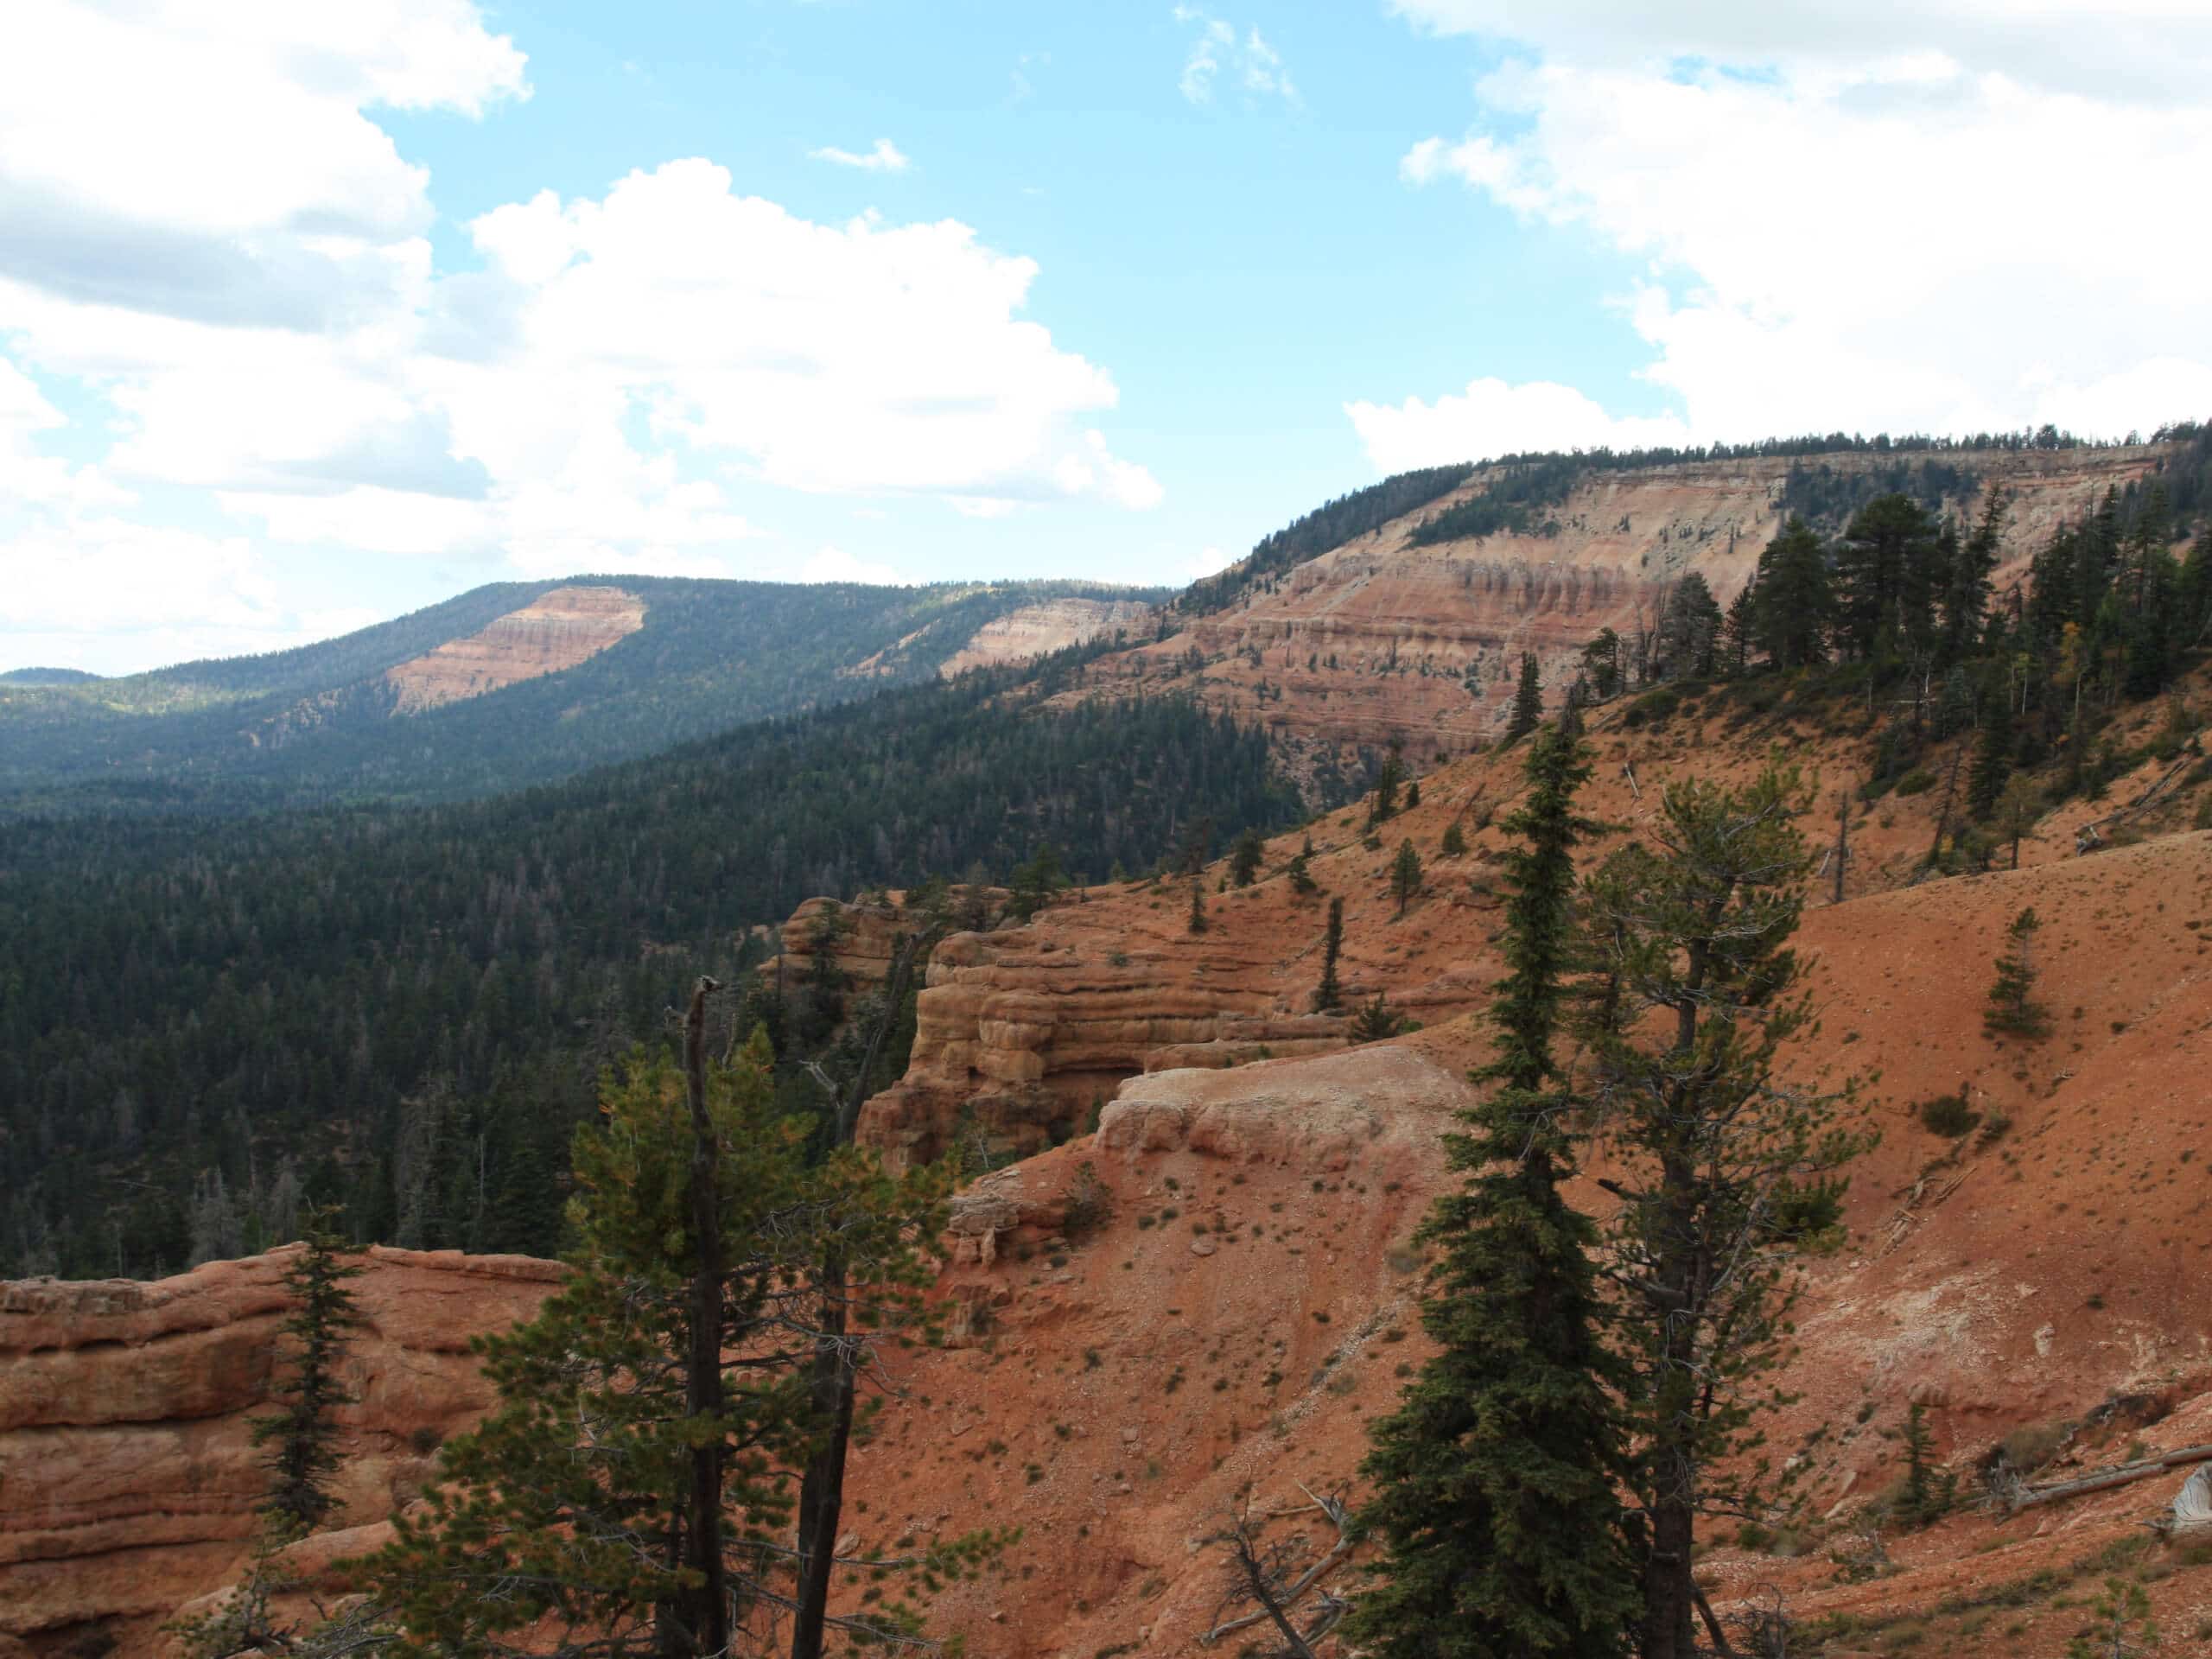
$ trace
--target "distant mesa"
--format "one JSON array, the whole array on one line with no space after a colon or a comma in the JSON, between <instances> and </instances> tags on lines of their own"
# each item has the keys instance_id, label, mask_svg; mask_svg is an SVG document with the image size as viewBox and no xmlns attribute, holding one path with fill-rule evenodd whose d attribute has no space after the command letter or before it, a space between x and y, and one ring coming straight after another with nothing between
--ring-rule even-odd
<instances>
[{"instance_id":1,"label":"distant mesa","mask_svg":"<svg viewBox=\"0 0 2212 1659\"><path fill-rule=\"evenodd\" d=\"M26 686L60 686L82 684L98 681L104 677L86 671L60 667L26 667L0 672L0 683Z\"/></svg>"},{"instance_id":2,"label":"distant mesa","mask_svg":"<svg viewBox=\"0 0 2212 1659\"><path fill-rule=\"evenodd\" d=\"M476 633L441 645L426 654L388 670L385 677L397 691L395 714L412 714L493 692L526 680L572 668L642 628L646 607L639 597L618 588L569 586L549 591L524 607L499 618Z\"/></svg>"}]
</instances>

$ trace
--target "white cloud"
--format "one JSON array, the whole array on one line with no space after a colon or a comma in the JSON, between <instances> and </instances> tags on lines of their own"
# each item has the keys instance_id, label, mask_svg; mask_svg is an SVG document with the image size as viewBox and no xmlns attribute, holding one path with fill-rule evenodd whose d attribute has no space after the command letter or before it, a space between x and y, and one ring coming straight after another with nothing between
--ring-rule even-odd
<instances>
[{"instance_id":1,"label":"white cloud","mask_svg":"<svg viewBox=\"0 0 2212 1659\"><path fill-rule=\"evenodd\" d=\"M1389 0L1389 9L1433 33L1476 35L1531 47L1548 56L1598 67L1700 60L1736 66L1778 66L1796 73L1817 66L1853 75L1902 62L1947 61L2036 86L2114 101L2199 101L2212 64L2212 11L2191 0L2040 0L2025 10L2013 0L1691 0L1659 7L1637 0L1546 0L1539 6L1512 0Z\"/></svg>"},{"instance_id":2,"label":"white cloud","mask_svg":"<svg viewBox=\"0 0 2212 1659\"><path fill-rule=\"evenodd\" d=\"M902 152L888 138L878 137L868 151L856 152L833 146L814 149L808 153L811 158L846 167L872 171L902 173L912 167L911 158Z\"/></svg>"},{"instance_id":3,"label":"white cloud","mask_svg":"<svg viewBox=\"0 0 2212 1659\"><path fill-rule=\"evenodd\" d=\"M807 559L800 568L798 580L804 583L856 583L878 586L903 586L912 584L888 563L864 561L834 546L825 545Z\"/></svg>"},{"instance_id":4,"label":"white cloud","mask_svg":"<svg viewBox=\"0 0 2212 1659\"><path fill-rule=\"evenodd\" d=\"M1531 451L1675 446L1689 441L1684 423L1672 417L1615 419L1593 400L1571 387L1548 381L1511 385L1493 378L1471 381L1464 393L1443 395L1432 402L1410 397L1396 407L1356 401L1344 407L1373 464L1387 474L1426 466Z\"/></svg>"},{"instance_id":5,"label":"white cloud","mask_svg":"<svg viewBox=\"0 0 2212 1659\"><path fill-rule=\"evenodd\" d=\"M300 613L284 605L265 563L243 537L219 537L99 515L40 527L0 548L0 639L11 664L54 664L115 674L188 659L275 651L360 627L378 619L353 607Z\"/></svg>"},{"instance_id":6,"label":"white cloud","mask_svg":"<svg viewBox=\"0 0 2212 1659\"><path fill-rule=\"evenodd\" d=\"M1217 546L1209 545L1181 563L1180 572L1185 580L1197 581L1217 573L1236 562L1243 556L1224 550Z\"/></svg>"},{"instance_id":7,"label":"white cloud","mask_svg":"<svg viewBox=\"0 0 2212 1659\"><path fill-rule=\"evenodd\" d=\"M2157 98L2090 97L1992 70L1964 55L1981 41L1982 10L1959 0L1885 37L1890 56L1866 59L1796 9L1705 5L1661 14L1584 0L1529 16L1542 56L1510 61L1479 86L1486 124L1458 142L1431 137L1404 154L1400 175L1414 186L1454 179L1533 222L1590 235L1643 267L1623 308L1653 353L1641 376L1680 402L1679 421L1618 421L1567 388L1476 380L1465 395L1347 409L1379 467L1554 444L1735 440L1815 429L1974 431L2052 422L2107 436L2212 413L2212 337L2206 331L2201 273L2212 260L2212 226L2177 207L2183 182L2212 169L2212 109ZM1400 0L1434 26L1502 32L1503 13L1479 0ZM2105 49L2078 10L2064 16L2085 55ZM2212 36L2191 23L2176 29L2186 54ZM2150 14L2131 2L2113 23L2122 34ZM2118 245L2140 235L2146 257L2115 257Z\"/></svg>"},{"instance_id":8,"label":"white cloud","mask_svg":"<svg viewBox=\"0 0 2212 1659\"><path fill-rule=\"evenodd\" d=\"M1300 99L1278 52L1265 41L1255 25L1240 35L1236 27L1197 8L1179 4L1172 9L1174 21L1197 29L1177 85L1184 99L1196 105L1211 103L1217 81L1225 80L1254 100L1276 97L1294 106Z\"/></svg>"},{"instance_id":9,"label":"white cloud","mask_svg":"<svg viewBox=\"0 0 2212 1659\"><path fill-rule=\"evenodd\" d=\"M12 570L88 514L112 514L124 493L190 505L173 516L200 527L230 520L260 541L381 555L485 557L530 574L610 569L720 572L734 544L760 533L730 498L754 480L812 492L1011 503L1079 499L1150 505L1160 488L1142 467L1112 455L1096 425L1118 398L1113 378L1025 315L1035 264L992 249L958 222L816 224L737 190L725 170L697 159L634 173L595 196L540 195L489 211L467 227L487 268L442 276L432 264L430 181L371 118L381 106L483 115L529 93L523 54L466 0L369 0L335 9L245 0L213 9L185 0L22 0L0 67L0 484L1 563ZM229 537L175 541L175 557L207 559L207 593L240 592ZM33 374L99 410L73 431ZM98 582L79 589L79 620L92 624L111 603ZM245 629L228 598L198 611L209 628ZM909 165L887 139L855 160L879 171ZM73 454L105 453L93 467L54 458L57 434Z\"/></svg>"}]
</instances>

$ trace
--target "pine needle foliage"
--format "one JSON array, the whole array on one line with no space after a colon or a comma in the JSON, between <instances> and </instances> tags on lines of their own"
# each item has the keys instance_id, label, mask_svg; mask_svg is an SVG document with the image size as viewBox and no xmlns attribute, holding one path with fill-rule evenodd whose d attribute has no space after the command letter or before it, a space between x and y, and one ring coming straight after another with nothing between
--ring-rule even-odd
<instances>
[{"instance_id":1,"label":"pine needle foliage","mask_svg":"<svg viewBox=\"0 0 2212 1659\"><path fill-rule=\"evenodd\" d=\"M2050 1029L2048 1010L2032 996L2036 972L2032 947L2042 924L2031 906L2019 912L2007 928L2005 950L1998 958L1984 1015L1985 1033L1993 1038L2015 1037L2034 1039L2048 1037Z\"/></svg>"},{"instance_id":2,"label":"pine needle foliage","mask_svg":"<svg viewBox=\"0 0 2212 1659\"><path fill-rule=\"evenodd\" d=\"M280 1541L318 1529L336 1505L329 1486L340 1462L332 1411L351 1402L340 1374L352 1332L361 1323L358 1306L346 1286L364 1270L345 1259L346 1242L331 1229L332 1211L321 1208L306 1217L303 1246L283 1275L295 1305L280 1328L287 1345L284 1375L276 1391L280 1410L251 1424L251 1443L269 1447L266 1461L271 1484L260 1510L271 1534Z\"/></svg>"},{"instance_id":3,"label":"pine needle foliage","mask_svg":"<svg viewBox=\"0 0 2212 1659\"><path fill-rule=\"evenodd\" d=\"M1573 846L1596 827L1573 812L1573 795L1590 773L1581 746L1553 728L1537 739L1526 760L1530 794L1503 825L1525 843L1506 853L1508 972L1488 1013L1498 1040L1494 1060L1472 1076L1488 1092L1446 1146L1463 1186L1439 1198L1415 1237L1435 1255L1421 1316L1438 1349L1391 1415L1376 1423L1365 1471L1376 1484L1362 1523L1382 1541L1377 1586L1360 1600L1347 1630L1376 1659L1612 1659L1624 1652L1639 1610L1637 1576L1616 1485L1624 1465L1611 1389L1616 1372L1599 1338L1592 1223L1565 1204L1560 1186L1574 1173L1573 1095L1553 1047L1573 949Z\"/></svg>"},{"instance_id":4,"label":"pine needle foliage","mask_svg":"<svg viewBox=\"0 0 2212 1659\"><path fill-rule=\"evenodd\" d=\"M1618 1175L1600 1183L1621 1202L1606 1235L1607 1272L1618 1295L1608 1340L1630 1370L1625 1405L1643 1534L1644 1659L1689 1659L1694 1646L1694 1523L1701 1512L1746 1513L1770 1496L1758 1419L1781 1399L1768 1380L1790 1351L1789 1311L1801 1281L1795 1261L1808 1239L1834 1229L1844 1186L1834 1173L1872 1141L1840 1121L1856 1083L1831 1092L1793 1086L1777 1075L1782 1052L1814 1019L1789 942L1798 924L1810 861L1795 820L1813 797L1794 768L1774 767L1743 788L1688 780L1669 785L1647 839L1612 855L1584 887L1586 958L1600 988L1586 1026L1588 1088Z\"/></svg>"},{"instance_id":5,"label":"pine needle foliage","mask_svg":"<svg viewBox=\"0 0 2212 1659\"><path fill-rule=\"evenodd\" d=\"M1510 746L1536 729L1542 717L1541 689L1537 660L1534 654L1523 652L1515 698L1503 741L1504 746Z\"/></svg>"},{"instance_id":6,"label":"pine needle foliage","mask_svg":"<svg viewBox=\"0 0 2212 1659\"><path fill-rule=\"evenodd\" d=\"M499 1402L480 1427L448 1443L426 1514L396 1516L397 1540L357 1571L386 1623L382 1652L403 1656L593 1655L593 1659L695 1659L701 1648L678 1612L697 1574L682 1564L696 1449L703 1437L722 1447L723 1555L734 1655L777 1651L776 1621L788 1611L794 1496L817 1438L806 1386L821 1309L813 1274L833 1249L846 1263L849 1328L864 1344L908 1340L921 1332L919 1292L928 1278L916 1243L938 1234L950 1183L941 1170L890 1176L871 1155L848 1147L810 1165L804 1122L776 1111L768 1046L759 1033L733 1065L708 1071L724 1254L721 1343L727 1367L720 1412L705 1419L685 1412L694 1243L687 1189L692 1135L680 1074L671 1063L635 1055L623 1079L610 1082L600 1122L578 1132L571 1218L579 1243L563 1286L528 1324L476 1344ZM900 1578L921 1597L974 1568L1005 1540L974 1534L906 1556L859 1564L870 1576ZM839 1639L856 1647L906 1648L919 1638L918 1603L894 1593L830 1621Z\"/></svg>"}]
</instances>

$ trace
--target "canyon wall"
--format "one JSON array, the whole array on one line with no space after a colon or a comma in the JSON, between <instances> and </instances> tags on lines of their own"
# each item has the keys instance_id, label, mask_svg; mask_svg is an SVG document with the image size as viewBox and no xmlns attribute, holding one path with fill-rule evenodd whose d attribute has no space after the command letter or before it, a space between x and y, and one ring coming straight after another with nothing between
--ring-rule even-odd
<instances>
[{"instance_id":1,"label":"canyon wall","mask_svg":"<svg viewBox=\"0 0 2212 1659\"><path fill-rule=\"evenodd\" d=\"M1421 522L1487 486L1482 473L1445 498L1255 587L1222 612L1186 619L1172 636L1100 660L1086 689L1064 696L1143 695L1189 688L1208 704L1266 729L1287 747L1374 746L1398 738L1421 766L1497 737L1509 714L1522 652L1535 653L1551 701L1562 697L1581 648L1605 626L1627 636L1655 623L1669 585L1690 571L1701 575L1724 607L1753 574L1760 551L1783 525L1784 489L1793 464L1851 476L1875 473L1911 455L1840 454L1794 463L1787 458L1709 461L1586 474L1549 517L1552 531L1414 545L1411 537ZM2105 450L1949 453L1935 457L1975 475L1980 491L1947 506L1971 518L1987 488L2003 489L2009 499L1998 588L2017 580L2057 528L2092 510L2108 488L2145 475L2165 451L2139 446Z\"/></svg>"},{"instance_id":2,"label":"canyon wall","mask_svg":"<svg viewBox=\"0 0 2212 1659\"><path fill-rule=\"evenodd\" d=\"M281 1281L290 1249L213 1264L159 1282L34 1281L0 1284L0 1638L98 1627L132 1653L149 1651L150 1630L187 1600L229 1581L245 1558L267 1480L249 1425L265 1408L289 1296ZM502 1329L531 1313L558 1279L557 1266L531 1259L374 1248L353 1287L365 1320L348 1353L343 1382L355 1401L337 1412L343 1459L337 1479L344 1524L380 1522L421 1488L443 1438L475 1420L490 1399L467 1344L475 1333Z\"/></svg>"},{"instance_id":3,"label":"canyon wall","mask_svg":"<svg viewBox=\"0 0 2212 1659\"><path fill-rule=\"evenodd\" d=\"M1019 608L984 624L960 651L940 664L938 673L947 679L967 669L1026 661L1122 631L1132 637L1151 631L1157 613L1153 607L1141 601L1069 598L1047 601Z\"/></svg>"}]
</instances>

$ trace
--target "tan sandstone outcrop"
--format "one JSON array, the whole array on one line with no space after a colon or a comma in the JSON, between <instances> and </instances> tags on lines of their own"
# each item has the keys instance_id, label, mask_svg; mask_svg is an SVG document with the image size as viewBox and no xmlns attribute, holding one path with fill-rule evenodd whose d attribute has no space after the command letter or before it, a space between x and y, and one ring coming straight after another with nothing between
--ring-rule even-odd
<instances>
[{"instance_id":1,"label":"tan sandstone outcrop","mask_svg":"<svg viewBox=\"0 0 2212 1659\"><path fill-rule=\"evenodd\" d=\"M388 670L385 677L397 693L394 713L410 714L497 690L519 682L571 668L642 628L646 607L641 599L618 588L569 586L546 593L524 607L499 618L474 635L445 643L423 656Z\"/></svg>"},{"instance_id":2,"label":"tan sandstone outcrop","mask_svg":"<svg viewBox=\"0 0 2212 1659\"><path fill-rule=\"evenodd\" d=\"M1132 637L1151 629L1156 614L1153 607L1141 601L1067 598L1043 601L1019 608L984 624L960 651L940 664L938 673L947 678L972 668L1027 661L1121 631Z\"/></svg>"},{"instance_id":3,"label":"tan sandstone outcrop","mask_svg":"<svg viewBox=\"0 0 2212 1659\"><path fill-rule=\"evenodd\" d=\"M135 1642L183 1602L228 1581L245 1557L267 1479L249 1424L264 1408L289 1301L281 1279L290 1249L149 1282L27 1281L0 1285L0 1634L22 1635L105 1622ZM344 1381L356 1401L338 1412L345 1460L337 1480L345 1522L378 1522L419 1490L438 1443L479 1415L490 1399L468 1341L531 1314L559 1277L556 1265L529 1258L378 1249L360 1259L366 1272L352 1285L365 1319L351 1346Z\"/></svg>"}]
</instances>

